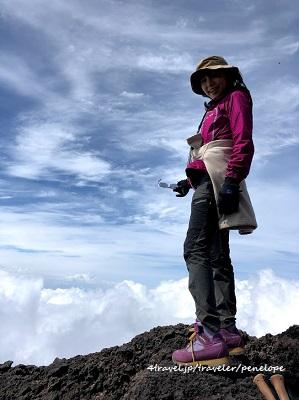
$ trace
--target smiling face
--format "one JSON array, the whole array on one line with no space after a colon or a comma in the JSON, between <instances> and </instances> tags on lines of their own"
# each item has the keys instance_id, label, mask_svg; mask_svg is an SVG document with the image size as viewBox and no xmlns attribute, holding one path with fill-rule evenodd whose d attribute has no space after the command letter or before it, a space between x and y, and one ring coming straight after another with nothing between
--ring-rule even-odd
<instances>
[{"instance_id":1,"label":"smiling face","mask_svg":"<svg viewBox=\"0 0 299 400\"><path fill-rule=\"evenodd\" d=\"M222 97L228 88L228 82L227 77L224 71L220 69L221 70L207 70L202 76L200 80L202 90L207 96L213 100L217 100Z\"/></svg>"}]
</instances>

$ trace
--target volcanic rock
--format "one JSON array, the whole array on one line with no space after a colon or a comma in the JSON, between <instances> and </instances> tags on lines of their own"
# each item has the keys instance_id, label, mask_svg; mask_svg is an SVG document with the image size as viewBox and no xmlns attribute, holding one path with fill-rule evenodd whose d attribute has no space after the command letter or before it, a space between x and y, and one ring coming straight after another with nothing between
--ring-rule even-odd
<instances>
[{"instance_id":1,"label":"volcanic rock","mask_svg":"<svg viewBox=\"0 0 299 400\"><path fill-rule=\"evenodd\" d=\"M171 351L185 346L187 326L182 324L174 326L158 327L137 336L130 342L123 345L104 349L100 352L82 356L79 355L70 359L56 359L48 366L37 367L32 365L21 365L12 366L12 360L0 365L0 400L234 400L263 400L253 381L254 376L262 372L267 380L274 372L284 375L286 386L291 400L299 400L299 326L295 325L279 335L268 334L258 339L247 335L246 355L231 358L231 370L190 371L177 367L173 369L174 365L171 360ZM281 371L272 369L280 367L285 371Z\"/></svg>"}]
</instances>

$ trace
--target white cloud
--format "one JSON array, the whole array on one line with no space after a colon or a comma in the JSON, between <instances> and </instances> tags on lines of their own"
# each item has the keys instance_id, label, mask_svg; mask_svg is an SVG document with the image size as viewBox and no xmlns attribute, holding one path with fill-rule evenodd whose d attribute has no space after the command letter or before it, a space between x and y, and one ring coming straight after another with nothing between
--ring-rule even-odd
<instances>
[{"instance_id":1,"label":"white cloud","mask_svg":"<svg viewBox=\"0 0 299 400\"><path fill-rule=\"evenodd\" d=\"M299 281L282 279L275 276L271 270L262 270L257 278L247 281L241 281L237 283L236 294L238 299L239 319L238 317L240 327L244 327L246 331L257 336L261 336L267 333L276 334L286 329L291 325L299 323L299 319L296 312L299 302Z\"/></svg>"},{"instance_id":2,"label":"white cloud","mask_svg":"<svg viewBox=\"0 0 299 400\"><path fill-rule=\"evenodd\" d=\"M126 190L122 192L121 197L125 199L136 199L137 196L138 198L139 193L137 191L131 190Z\"/></svg>"},{"instance_id":3,"label":"white cloud","mask_svg":"<svg viewBox=\"0 0 299 400\"><path fill-rule=\"evenodd\" d=\"M263 161L269 157L288 147L292 147L299 144L299 138L297 132L297 128L299 121L297 109L299 105L299 85L285 76L278 79L273 79L265 84L261 84L259 89L261 94L254 96L254 111L255 121L254 138L256 146L255 161Z\"/></svg>"},{"instance_id":4,"label":"white cloud","mask_svg":"<svg viewBox=\"0 0 299 400\"><path fill-rule=\"evenodd\" d=\"M121 94L121 96L126 97L130 99L136 99L140 98L144 96L144 93L136 92L131 92L123 91Z\"/></svg>"},{"instance_id":5,"label":"white cloud","mask_svg":"<svg viewBox=\"0 0 299 400\"><path fill-rule=\"evenodd\" d=\"M0 332L2 340L0 346L0 362L10 359L17 363L49 364L55 357L66 357L98 351L103 348L129 341L134 336L158 325L176 324L180 322L191 323L194 319L194 307L192 298L187 289L187 278L176 281L161 282L157 287L150 289L143 285L132 281L123 281L107 289L91 289L85 290L74 287L66 289L45 289L41 279L27 277L6 272L0 270ZM299 282L281 279L268 270L261 272L247 281L237 281L236 286L238 302L238 326L250 334L259 336L269 332L276 334L299 322L295 317L299 299ZM118 306L121 298L122 308Z\"/></svg>"},{"instance_id":6,"label":"white cloud","mask_svg":"<svg viewBox=\"0 0 299 400\"><path fill-rule=\"evenodd\" d=\"M90 276L89 274L83 273L82 274L78 274L70 275L65 277L65 280L73 283L74 284L78 283L78 282L82 283L86 283L89 284L94 282L94 277Z\"/></svg>"},{"instance_id":7,"label":"white cloud","mask_svg":"<svg viewBox=\"0 0 299 400\"><path fill-rule=\"evenodd\" d=\"M47 178L45 179L57 178L57 172L74 174L77 179L82 180L99 181L110 172L110 163L101 159L90 151L82 151L79 147L78 138L76 135L76 130L71 126L69 127L65 124L40 122L22 126L16 140L16 145L11 147L11 151L13 160L7 168L7 171L9 175L32 179L36 179Z\"/></svg>"},{"instance_id":8,"label":"white cloud","mask_svg":"<svg viewBox=\"0 0 299 400\"><path fill-rule=\"evenodd\" d=\"M188 72L192 71L193 67L192 59L189 54L177 54L161 55L149 54L147 55L143 55L139 57L137 61L137 65L142 68L145 69L163 72L181 73L183 71Z\"/></svg>"}]
</instances>

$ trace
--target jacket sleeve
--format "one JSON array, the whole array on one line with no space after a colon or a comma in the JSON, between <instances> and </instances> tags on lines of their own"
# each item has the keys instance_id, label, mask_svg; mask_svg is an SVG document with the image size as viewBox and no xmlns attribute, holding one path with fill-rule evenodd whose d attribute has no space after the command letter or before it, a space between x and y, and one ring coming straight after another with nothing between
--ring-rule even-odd
<instances>
[{"instance_id":1,"label":"jacket sleeve","mask_svg":"<svg viewBox=\"0 0 299 400\"><path fill-rule=\"evenodd\" d=\"M232 178L240 182L248 176L254 152L254 146L252 138L253 119L252 114L252 102L248 93L239 90L232 93L228 102L227 110L232 136L233 143L231 156L227 166L226 177Z\"/></svg>"}]
</instances>

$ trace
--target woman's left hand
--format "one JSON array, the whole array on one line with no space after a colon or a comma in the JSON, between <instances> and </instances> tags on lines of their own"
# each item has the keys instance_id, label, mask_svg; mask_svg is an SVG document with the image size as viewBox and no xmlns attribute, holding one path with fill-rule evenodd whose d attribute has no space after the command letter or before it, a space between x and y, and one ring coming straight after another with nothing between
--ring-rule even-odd
<instances>
[{"instance_id":1,"label":"woman's left hand","mask_svg":"<svg viewBox=\"0 0 299 400\"><path fill-rule=\"evenodd\" d=\"M224 214L228 215L238 211L239 207L239 184L232 178L227 177L224 182L220 190L219 195L218 204L219 214Z\"/></svg>"}]
</instances>

